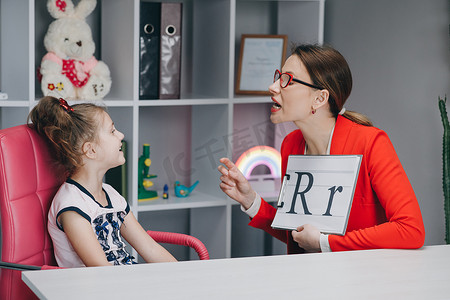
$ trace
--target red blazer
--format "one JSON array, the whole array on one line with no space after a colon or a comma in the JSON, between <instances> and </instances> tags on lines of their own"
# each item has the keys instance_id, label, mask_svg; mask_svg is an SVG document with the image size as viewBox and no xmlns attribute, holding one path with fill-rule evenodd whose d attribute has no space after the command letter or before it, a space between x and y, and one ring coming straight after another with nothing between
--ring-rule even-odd
<instances>
[{"instance_id":1,"label":"red blazer","mask_svg":"<svg viewBox=\"0 0 450 300\"><path fill-rule=\"evenodd\" d=\"M425 233L420 207L408 178L386 133L382 130L357 124L341 116L338 116L331 143L330 154L359 154L363 156L345 236L329 235L328 239L332 251L354 250L384 248L398 248L409 249L422 247L424 243ZM255 217L250 221L249 225L263 230L282 241L287 243L288 253L302 253L303 251L293 239L290 231L272 229L271 224L276 212L274 207L262 200L261 207ZM285 174L289 155L304 155L305 141L300 130L296 130L285 137L281 147L282 165L282 177Z\"/></svg>"}]
</instances>

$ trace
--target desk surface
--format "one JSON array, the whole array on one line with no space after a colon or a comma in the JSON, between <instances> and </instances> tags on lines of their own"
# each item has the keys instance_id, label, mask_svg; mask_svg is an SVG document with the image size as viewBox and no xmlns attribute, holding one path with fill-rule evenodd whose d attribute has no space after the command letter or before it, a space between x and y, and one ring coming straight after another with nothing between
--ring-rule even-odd
<instances>
[{"instance_id":1,"label":"desk surface","mask_svg":"<svg viewBox=\"0 0 450 300\"><path fill-rule=\"evenodd\" d=\"M40 298L47 299L220 299L289 299L296 297L303 299L450 299L450 245L443 246L430 246L417 250L374 250L292 255L226 259L172 263L146 264L127 266L69 269L23 272L22 279Z\"/></svg>"}]
</instances>

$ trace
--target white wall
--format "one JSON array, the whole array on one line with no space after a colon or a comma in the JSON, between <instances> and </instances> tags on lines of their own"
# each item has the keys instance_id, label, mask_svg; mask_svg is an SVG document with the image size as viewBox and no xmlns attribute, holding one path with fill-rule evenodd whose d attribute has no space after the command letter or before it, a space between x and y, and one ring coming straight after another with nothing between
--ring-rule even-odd
<instances>
[{"instance_id":1,"label":"white wall","mask_svg":"<svg viewBox=\"0 0 450 300\"><path fill-rule=\"evenodd\" d=\"M391 139L416 193L423 215L426 231L426 245L439 244L444 243L444 225L442 179L442 127L437 102L438 96L450 95L450 62L449 27L450 2L446 0L380 0L376 1L360 0L327 0L325 8L325 43L334 46L347 58L353 73L354 86L352 94L346 104L347 109L358 111L368 115L376 126L386 131Z\"/></svg>"}]
</instances>

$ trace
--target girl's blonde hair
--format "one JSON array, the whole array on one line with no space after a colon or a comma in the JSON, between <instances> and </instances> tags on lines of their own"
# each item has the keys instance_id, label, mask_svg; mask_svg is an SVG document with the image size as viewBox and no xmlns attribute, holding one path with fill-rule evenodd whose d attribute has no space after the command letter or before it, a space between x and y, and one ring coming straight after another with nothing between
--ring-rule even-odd
<instances>
[{"instance_id":1,"label":"girl's blonde hair","mask_svg":"<svg viewBox=\"0 0 450 300\"><path fill-rule=\"evenodd\" d=\"M352 75L347 62L343 56L336 50L331 47L307 44L294 46L292 53L300 58L307 70L314 85L321 87L329 91L329 101L331 113L336 117L342 109L352 90ZM373 126L369 118L362 114L352 111L345 110L343 116L359 124L367 126Z\"/></svg>"},{"instance_id":2,"label":"girl's blonde hair","mask_svg":"<svg viewBox=\"0 0 450 300\"><path fill-rule=\"evenodd\" d=\"M42 98L36 106L31 111L28 116L28 123L36 129L39 133L47 138L54 153L56 160L68 171L68 176L72 175L74 171L82 165L83 145L87 142L92 142L96 140L99 121L98 121L100 113L106 111L104 107L89 103L82 103L69 106L63 99L59 99L49 96Z\"/></svg>"}]
</instances>

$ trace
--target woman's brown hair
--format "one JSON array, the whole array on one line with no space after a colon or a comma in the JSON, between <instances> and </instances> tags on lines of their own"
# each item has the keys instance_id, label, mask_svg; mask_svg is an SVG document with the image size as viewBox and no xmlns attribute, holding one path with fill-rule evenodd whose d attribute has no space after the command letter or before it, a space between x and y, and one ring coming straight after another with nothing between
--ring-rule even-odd
<instances>
[{"instance_id":1,"label":"woman's brown hair","mask_svg":"<svg viewBox=\"0 0 450 300\"><path fill-rule=\"evenodd\" d=\"M342 109L352 90L352 75L347 62L343 56L336 50L328 46L323 46L308 44L303 45L294 46L292 53L299 57L306 68L314 85L321 87L329 91L329 97L328 101L330 106L331 113L336 117ZM367 116L353 111L346 110L343 114L344 117L357 123L367 126L372 126L372 123Z\"/></svg>"},{"instance_id":2,"label":"woman's brown hair","mask_svg":"<svg viewBox=\"0 0 450 300\"><path fill-rule=\"evenodd\" d=\"M36 106L31 111L28 116L28 123L32 122L32 126L42 135L46 137L49 141L56 159L67 171L69 176L72 175L75 170L82 165L83 145L86 142L91 142L95 141L97 137L98 117L101 111L105 111L105 108L91 103L82 103L69 106L63 99L59 99L49 96L42 98Z\"/></svg>"}]
</instances>

